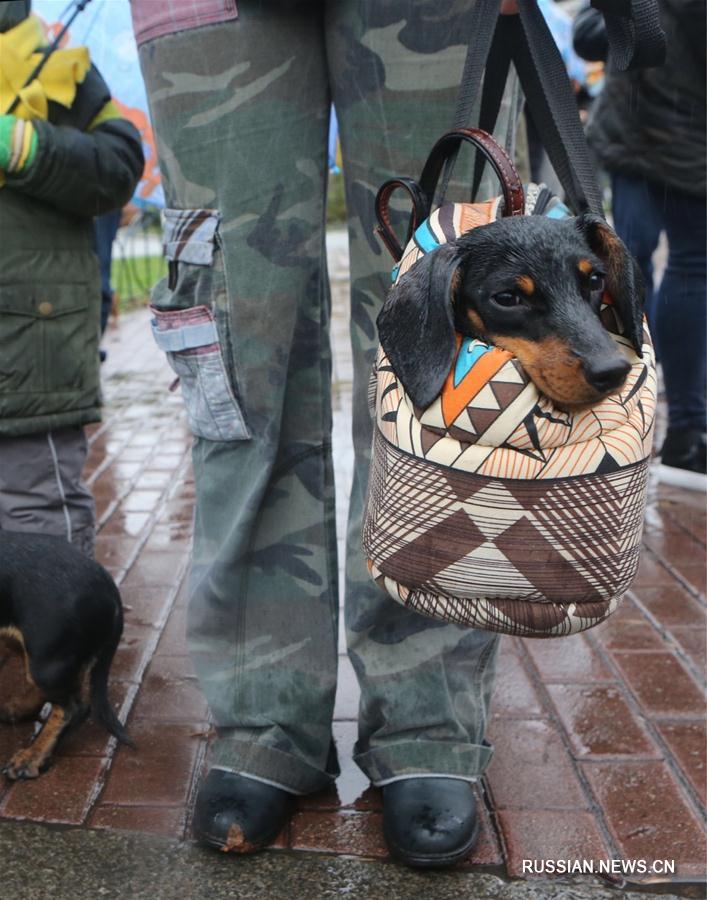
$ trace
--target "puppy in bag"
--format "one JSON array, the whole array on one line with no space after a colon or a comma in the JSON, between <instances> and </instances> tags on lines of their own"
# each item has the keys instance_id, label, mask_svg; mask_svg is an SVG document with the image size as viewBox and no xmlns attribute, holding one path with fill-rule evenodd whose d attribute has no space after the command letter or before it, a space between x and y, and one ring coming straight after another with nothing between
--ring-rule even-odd
<instances>
[{"instance_id":1,"label":"puppy in bag","mask_svg":"<svg viewBox=\"0 0 707 900\"><path fill-rule=\"evenodd\" d=\"M393 599L419 612L456 623L514 635L545 637L568 635L595 626L614 612L637 571L656 403L654 354L643 316L643 286L630 253L602 217L591 213L575 216L543 186L522 187L508 155L485 133L474 129L458 129L442 137L433 150L418 185L400 180L383 186L377 199L383 238L395 248L387 205L393 188L406 187L416 205L409 239L393 273L394 282L378 320L380 344L371 386L374 442L362 540L372 577ZM463 141L484 154L501 181L503 196L481 203L445 203L430 213L423 199L432 197L442 169Z\"/></svg>"}]
</instances>

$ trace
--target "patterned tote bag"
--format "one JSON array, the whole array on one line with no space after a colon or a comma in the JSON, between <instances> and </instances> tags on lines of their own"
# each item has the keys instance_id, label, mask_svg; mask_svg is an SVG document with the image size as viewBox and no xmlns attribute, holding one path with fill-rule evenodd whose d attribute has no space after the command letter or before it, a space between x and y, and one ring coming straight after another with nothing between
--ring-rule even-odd
<instances>
[{"instance_id":1,"label":"patterned tote bag","mask_svg":"<svg viewBox=\"0 0 707 900\"><path fill-rule=\"evenodd\" d=\"M372 578L396 601L415 611L451 622L514 635L548 637L567 635L595 626L613 613L637 572L656 402L656 379L652 344L644 326L642 359L633 350L607 294L601 307L601 322L630 359L631 369L622 391L581 412L563 412L541 394L512 353L457 334L457 354L441 394L426 409L415 408L381 347L376 358L369 398L375 422L372 459L361 541ZM531 185L524 194L510 161L489 136L469 128L463 137L496 158L492 161L505 195L483 203L444 203L422 221L413 221L410 238L393 273L394 283L426 253L470 230L511 214L565 216L570 211L546 190ZM395 241L386 210L393 189L405 187L419 209L416 183L398 179L379 191L379 215L388 247Z\"/></svg>"}]
</instances>

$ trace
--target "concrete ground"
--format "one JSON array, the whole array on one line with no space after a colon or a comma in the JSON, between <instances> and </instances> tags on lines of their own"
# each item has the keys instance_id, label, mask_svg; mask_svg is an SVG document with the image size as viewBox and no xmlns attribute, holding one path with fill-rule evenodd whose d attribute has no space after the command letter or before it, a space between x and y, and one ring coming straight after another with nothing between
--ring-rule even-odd
<instances>
[{"instance_id":1,"label":"concrete ground","mask_svg":"<svg viewBox=\"0 0 707 900\"><path fill-rule=\"evenodd\" d=\"M524 877L523 860L674 860L677 874L645 876L641 889L704 897L705 858L705 498L652 485L639 578L612 620L586 634L553 641L503 639L489 735L497 751L479 792L483 834L471 858L452 873L413 873L390 861L380 832L381 800L350 760L356 733L357 685L342 642L334 731L344 769L335 790L306 798L272 850L252 859L233 858L200 850L189 842L189 821L196 785L206 763L211 725L184 644L185 584L195 494L189 460L190 439L178 393L168 390L174 376L151 341L145 309L125 316L109 330L104 377L106 404L104 423L90 430L89 482L97 500L99 520L98 555L119 583L126 609L126 630L114 666L111 694L140 750L117 749L101 730L89 722L68 737L52 768L36 782L0 785L0 896L5 897L401 897L609 897L610 887L598 879ZM351 367L348 345L346 244L344 234L333 234L329 246L334 299L335 452L341 550L352 458L349 438ZM6 759L33 732L32 725L0 728L0 760ZM17 674L9 663L0 672L0 691L8 689Z\"/></svg>"}]
</instances>

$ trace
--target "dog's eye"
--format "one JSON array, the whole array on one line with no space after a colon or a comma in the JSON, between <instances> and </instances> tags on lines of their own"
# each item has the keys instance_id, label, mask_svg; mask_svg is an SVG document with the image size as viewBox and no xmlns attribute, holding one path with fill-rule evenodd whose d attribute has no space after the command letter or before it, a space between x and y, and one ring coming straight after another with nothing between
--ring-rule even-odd
<instances>
[{"instance_id":1,"label":"dog's eye","mask_svg":"<svg viewBox=\"0 0 707 900\"><path fill-rule=\"evenodd\" d=\"M495 303L503 308L512 308L523 304L524 300L525 299L518 294L513 292L502 292L493 296L492 298Z\"/></svg>"},{"instance_id":2,"label":"dog's eye","mask_svg":"<svg viewBox=\"0 0 707 900\"><path fill-rule=\"evenodd\" d=\"M604 276L596 272L591 274L588 280L588 286L591 293L604 292L605 282Z\"/></svg>"}]
</instances>

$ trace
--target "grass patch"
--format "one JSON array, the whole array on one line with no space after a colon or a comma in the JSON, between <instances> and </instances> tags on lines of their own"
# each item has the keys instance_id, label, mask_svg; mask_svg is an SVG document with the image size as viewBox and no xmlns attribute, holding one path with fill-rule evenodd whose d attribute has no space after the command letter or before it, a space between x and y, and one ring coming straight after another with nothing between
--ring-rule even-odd
<instances>
[{"instance_id":1,"label":"grass patch","mask_svg":"<svg viewBox=\"0 0 707 900\"><path fill-rule=\"evenodd\" d=\"M112 263L112 285L120 300L120 306L121 310L132 308L138 303L147 299L153 286L163 277L167 275L167 265L165 259L160 256L137 256L114 259Z\"/></svg>"},{"instance_id":2,"label":"grass patch","mask_svg":"<svg viewBox=\"0 0 707 900\"><path fill-rule=\"evenodd\" d=\"M346 220L346 213L344 183L343 175L340 171L339 173L330 173L328 186L327 209L327 223L334 224L343 224Z\"/></svg>"}]
</instances>

